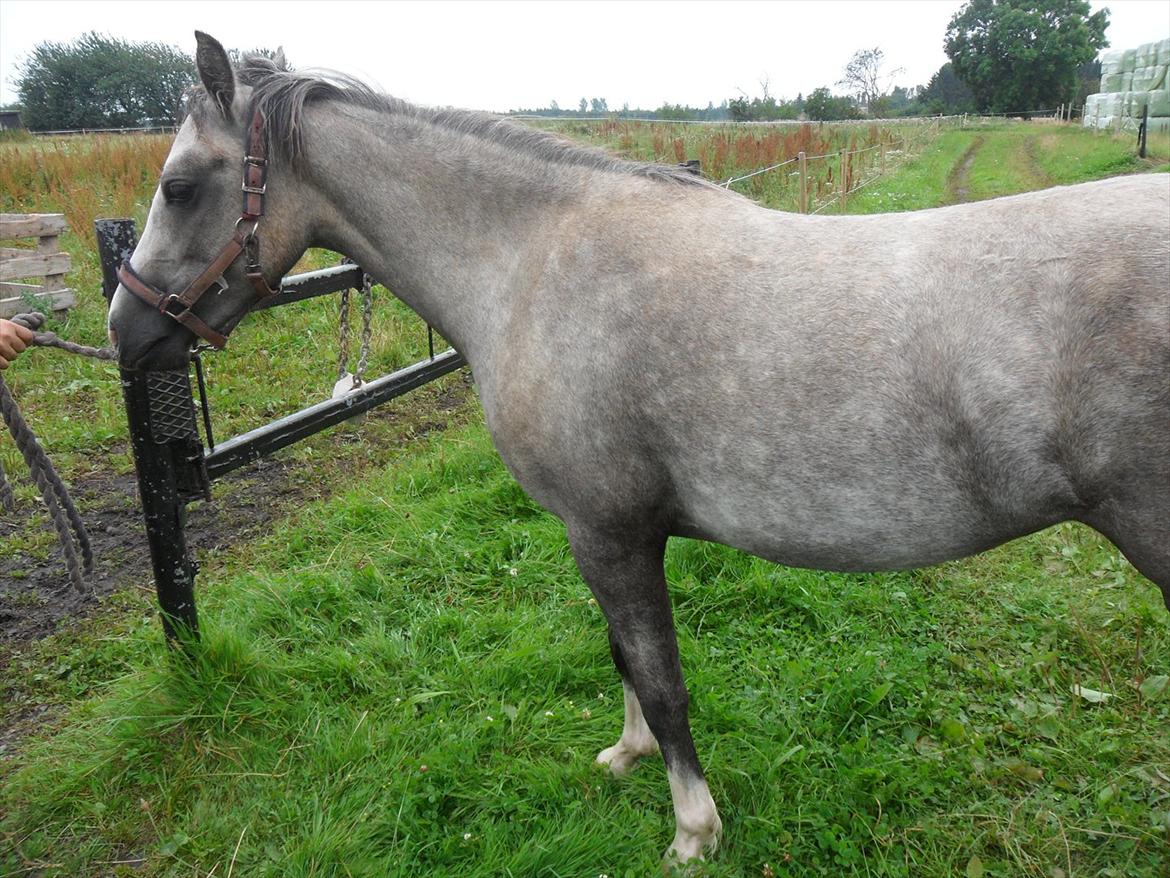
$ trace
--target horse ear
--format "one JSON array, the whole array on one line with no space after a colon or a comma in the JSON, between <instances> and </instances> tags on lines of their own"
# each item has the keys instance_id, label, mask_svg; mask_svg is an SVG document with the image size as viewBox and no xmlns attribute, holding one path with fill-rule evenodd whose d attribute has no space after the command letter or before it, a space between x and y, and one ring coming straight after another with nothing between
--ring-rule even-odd
<instances>
[{"instance_id":1,"label":"horse ear","mask_svg":"<svg viewBox=\"0 0 1170 878\"><path fill-rule=\"evenodd\" d=\"M288 70L288 65L282 45L275 50L273 62L278 70Z\"/></svg>"},{"instance_id":2,"label":"horse ear","mask_svg":"<svg viewBox=\"0 0 1170 878\"><path fill-rule=\"evenodd\" d=\"M219 107L225 118L231 118L231 110L236 88L235 76L228 56L222 45L212 37L200 31L194 31L197 41L196 64L201 80L208 94Z\"/></svg>"}]
</instances>

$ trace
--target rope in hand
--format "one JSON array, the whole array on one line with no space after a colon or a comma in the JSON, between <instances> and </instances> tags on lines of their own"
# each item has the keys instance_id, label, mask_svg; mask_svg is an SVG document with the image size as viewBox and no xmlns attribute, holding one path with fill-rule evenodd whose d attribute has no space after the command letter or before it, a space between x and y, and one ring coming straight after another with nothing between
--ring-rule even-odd
<instances>
[{"instance_id":1,"label":"rope in hand","mask_svg":"<svg viewBox=\"0 0 1170 878\"><path fill-rule=\"evenodd\" d=\"M67 565L71 582L78 591L86 591L85 578L92 574L94 559L88 533L66 487L55 470L45 452L20 412L4 379L0 374L0 412L38 488L57 534ZM74 354L105 360L116 360L117 354L113 348L94 348L63 340L51 332L37 332L45 322L45 316L37 311L14 316L11 321L35 332L32 345L58 348ZM15 497L0 463L0 503L8 513L15 510Z\"/></svg>"}]
</instances>

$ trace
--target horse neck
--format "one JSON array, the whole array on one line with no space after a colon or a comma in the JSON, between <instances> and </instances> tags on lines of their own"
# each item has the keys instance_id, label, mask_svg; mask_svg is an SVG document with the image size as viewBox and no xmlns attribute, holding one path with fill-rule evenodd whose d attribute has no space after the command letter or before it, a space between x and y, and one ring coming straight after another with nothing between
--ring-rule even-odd
<instances>
[{"instance_id":1,"label":"horse neck","mask_svg":"<svg viewBox=\"0 0 1170 878\"><path fill-rule=\"evenodd\" d=\"M326 105L314 107L305 127L310 176L327 206L320 214L315 244L349 255L432 325L475 365L477 352L489 347L511 320L516 282L529 272L555 230L571 215L573 202L581 190L581 173L542 166L538 168L492 143L419 118L348 107Z\"/></svg>"}]
</instances>

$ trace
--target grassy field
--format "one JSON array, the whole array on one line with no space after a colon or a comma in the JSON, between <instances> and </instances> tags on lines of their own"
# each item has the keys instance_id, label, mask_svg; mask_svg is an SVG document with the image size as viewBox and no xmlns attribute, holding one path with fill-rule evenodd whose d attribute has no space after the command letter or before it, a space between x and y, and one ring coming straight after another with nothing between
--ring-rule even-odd
<instances>
[{"instance_id":1,"label":"grassy field","mask_svg":"<svg viewBox=\"0 0 1170 878\"><path fill-rule=\"evenodd\" d=\"M653 758L620 783L590 764L621 728L621 697L599 614L571 561L560 523L533 505L504 470L477 415L466 426L400 447L391 466L369 469L361 480L321 490L332 497L294 509L269 535L214 557L199 578L204 641L190 665L167 653L148 593L124 592L92 618L39 643L10 650L0 717L9 722L35 705L54 705L48 721L0 753L0 874L15 876L641 876L655 872L673 820L663 765ZM726 826L723 850L703 871L711 876L1163 876L1170 837L1170 621L1156 592L1109 545L1083 527L1061 526L964 561L912 573L847 576L781 568L719 546L673 540L667 558L697 746ZM910 209L1157 166L1134 159L1130 142L1054 126L1001 126L924 134L918 157L850 198L849 211ZM214 397L229 433L298 406L332 386L332 316L319 303L251 319L213 370ZM6 375L55 458L76 478L95 466L127 467L116 381L107 368L38 352ZM62 208L72 185L101 191L96 210L142 215L155 169L132 175L142 156L126 158L128 201L104 186L106 159L85 165L94 149L166 151L135 138L68 146L77 162L39 202L36 145L3 154L3 175L30 162L25 191L0 187L22 210ZM377 372L420 355L426 336L386 296L380 305ZM336 433L293 451L307 477L326 485L336 474ZM86 215L67 244L79 266L73 285L97 290ZM737 139L689 126L682 158L735 152ZM61 332L99 342L101 305L89 293ZM636 154L638 137L616 129L574 135ZM270 373L281 394L248 378ZM386 438L372 422L361 443Z\"/></svg>"}]
</instances>

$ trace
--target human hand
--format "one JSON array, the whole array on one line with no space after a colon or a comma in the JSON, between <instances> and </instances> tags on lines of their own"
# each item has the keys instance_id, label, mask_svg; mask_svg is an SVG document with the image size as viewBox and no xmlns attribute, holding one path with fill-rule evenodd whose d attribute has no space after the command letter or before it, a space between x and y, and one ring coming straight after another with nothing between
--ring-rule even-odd
<instances>
[{"instance_id":1,"label":"human hand","mask_svg":"<svg viewBox=\"0 0 1170 878\"><path fill-rule=\"evenodd\" d=\"M14 322L0 318L0 369L6 369L11 362L32 343L34 336L32 331Z\"/></svg>"}]
</instances>

